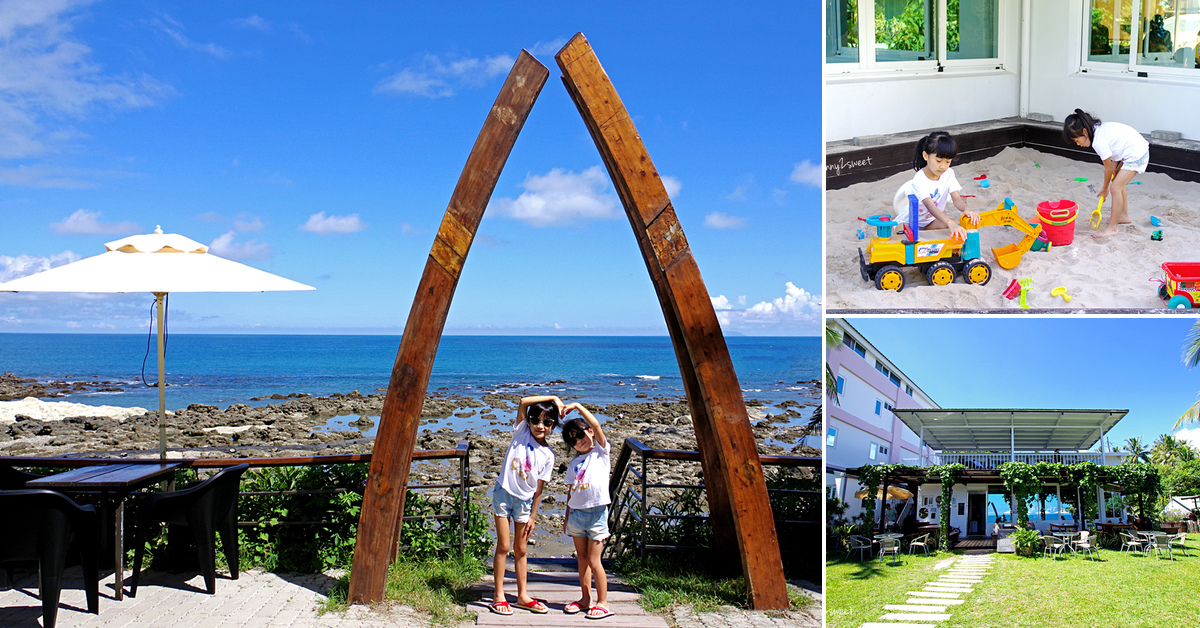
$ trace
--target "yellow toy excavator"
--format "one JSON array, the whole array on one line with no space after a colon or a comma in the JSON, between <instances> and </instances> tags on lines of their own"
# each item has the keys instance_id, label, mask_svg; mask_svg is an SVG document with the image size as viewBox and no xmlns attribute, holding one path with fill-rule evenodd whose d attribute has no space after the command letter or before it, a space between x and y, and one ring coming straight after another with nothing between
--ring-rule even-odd
<instances>
[{"instance_id":1,"label":"yellow toy excavator","mask_svg":"<svg viewBox=\"0 0 1200 628\"><path fill-rule=\"evenodd\" d=\"M996 209L979 213L980 222L973 226L965 215L960 218L960 226L970 229L988 226L1011 226L1026 234L1019 242L992 249L997 262L1003 269L1010 270L1018 266L1024 253L1032 250L1049 249L1049 241L1043 239L1039 240L1042 230L1042 225L1038 223L1030 223L1019 216L1016 205L1007 197Z\"/></svg>"}]
</instances>

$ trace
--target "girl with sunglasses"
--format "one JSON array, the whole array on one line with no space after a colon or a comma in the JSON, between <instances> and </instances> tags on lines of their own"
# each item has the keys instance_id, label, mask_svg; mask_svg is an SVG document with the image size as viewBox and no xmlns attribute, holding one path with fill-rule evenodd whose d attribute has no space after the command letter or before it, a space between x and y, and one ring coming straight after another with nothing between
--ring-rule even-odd
<instances>
[{"instance_id":1,"label":"girl with sunglasses","mask_svg":"<svg viewBox=\"0 0 1200 628\"><path fill-rule=\"evenodd\" d=\"M547 613L548 609L544 602L532 598L527 592L527 545L534 526L544 483L550 479L554 466L554 455L546 440L563 414L564 404L557 396L533 396L521 399L518 410L513 439L508 448L503 466L492 491L493 511L495 518L497 542L494 558L494 597L490 609L497 614L510 615L514 612L506 598L503 585L508 552L513 549L517 590L516 607L536 613ZM509 519L514 521L515 536L510 538Z\"/></svg>"}]
</instances>

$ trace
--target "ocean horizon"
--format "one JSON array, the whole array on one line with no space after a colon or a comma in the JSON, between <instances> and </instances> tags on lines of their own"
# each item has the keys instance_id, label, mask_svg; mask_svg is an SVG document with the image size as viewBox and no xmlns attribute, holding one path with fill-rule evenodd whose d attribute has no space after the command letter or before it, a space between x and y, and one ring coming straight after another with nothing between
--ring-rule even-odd
<instances>
[{"instance_id":1,"label":"ocean horizon","mask_svg":"<svg viewBox=\"0 0 1200 628\"><path fill-rule=\"evenodd\" d=\"M496 391L568 395L596 404L643 401L663 396L684 396L684 389L669 336L509 336L443 335L430 378L428 392L477 397ZM252 398L297 393L321 396L354 391L367 395L386 389L400 343L400 335L320 334L174 334L169 334L166 354L167 408L173 410L195 403L224 407L237 403L260 405L273 401ZM0 370L40 381L111 381L121 388L121 392L81 391L54 400L99 405L157 408L157 389L141 384L142 372L149 383L158 379L154 337L143 334L49 333L1 333L0 338ZM815 337L730 336L725 339L745 398L770 404L811 399L821 366L822 340Z\"/></svg>"}]
</instances>

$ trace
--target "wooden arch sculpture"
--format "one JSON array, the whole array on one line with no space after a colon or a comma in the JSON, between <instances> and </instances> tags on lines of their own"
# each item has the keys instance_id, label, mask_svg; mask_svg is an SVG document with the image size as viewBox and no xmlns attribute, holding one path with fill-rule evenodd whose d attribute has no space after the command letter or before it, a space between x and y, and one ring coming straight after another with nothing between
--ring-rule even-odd
<instances>
[{"instance_id":1,"label":"wooden arch sculpture","mask_svg":"<svg viewBox=\"0 0 1200 628\"><path fill-rule=\"evenodd\" d=\"M730 558L737 551L755 609L782 609L788 604L777 538L756 444L739 385L715 312L671 202L627 111L585 37L577 33L556 56L565 84L601 154L633 228L664 313L692 413L713 525L715 549ZM356 603L379 601L383 595L387 569L396 556L407 478L427 385L448 310L466 256L495 184L520 130L548 76L548 70L523 50L492 108L461 175L432 248L403 335L383 407L361 513L350 584L350 600Z\"/></svg>"}]
</instances>

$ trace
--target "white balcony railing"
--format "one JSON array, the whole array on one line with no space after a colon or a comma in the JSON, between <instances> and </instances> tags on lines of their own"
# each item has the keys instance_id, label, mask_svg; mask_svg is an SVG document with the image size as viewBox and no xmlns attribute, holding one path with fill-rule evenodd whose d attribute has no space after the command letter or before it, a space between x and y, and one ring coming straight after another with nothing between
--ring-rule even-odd
<instances>
[{"instance_id":1,"label":"white balcony railing","mask_svg":"<svg viewBox=\"0 0 1200 628\"><path fill-rule=\"evenodd\" d=\"M1061 453L1043 452L991 453L961 452L942 452L933 456L929 464L962 464L969 469L996 469L1002 464L1013 460L1031 464L1039 462L1074 464L1086 461L1090 461L1100 465L1105 465L1105 454L1098 452L1067 452Z\"/></svg>"}]
</instances>

